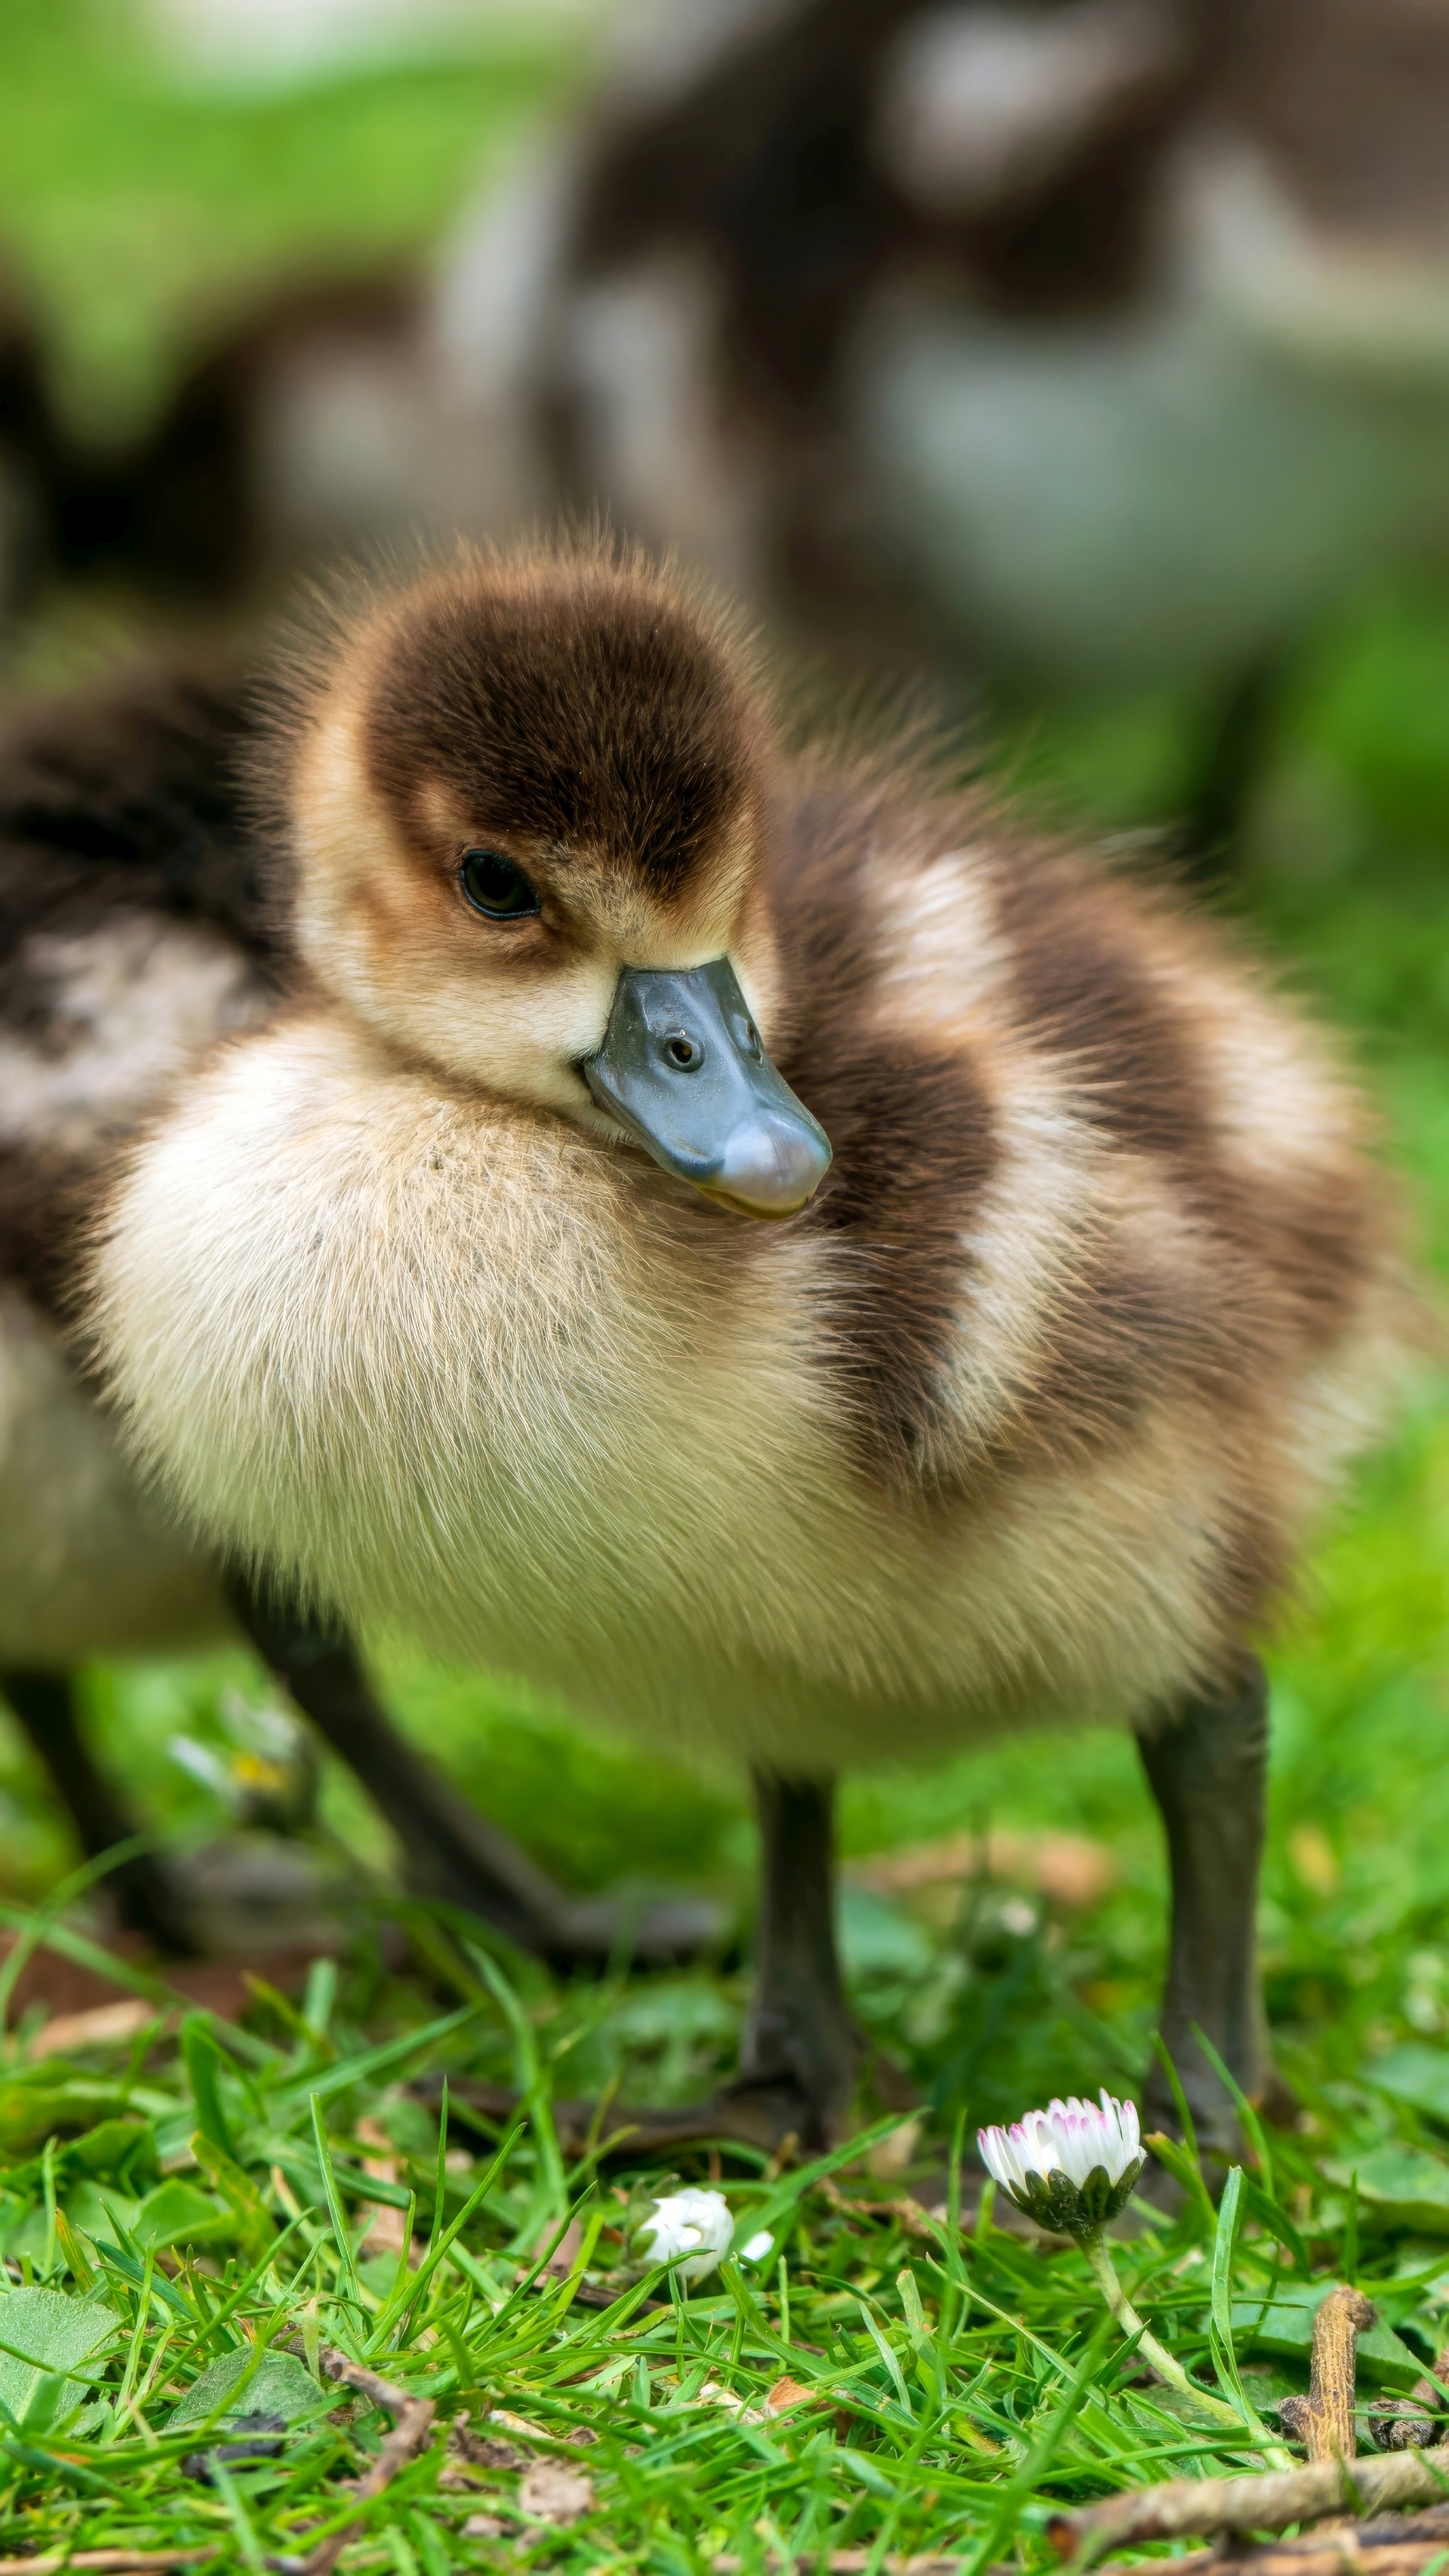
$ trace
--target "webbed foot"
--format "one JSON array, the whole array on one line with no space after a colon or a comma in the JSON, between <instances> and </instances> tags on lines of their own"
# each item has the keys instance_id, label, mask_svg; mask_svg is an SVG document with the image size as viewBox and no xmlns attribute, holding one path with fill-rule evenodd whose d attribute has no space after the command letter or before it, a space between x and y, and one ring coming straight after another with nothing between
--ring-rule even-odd
<instances>
[{"instance_id":1,"label":"webbed foot","mask_svg":"<svg viewBox=\"0 0 1449 2576\"><path fill-rule=\"evenodd\" d=\"M690 2146L743 2145L776 2156L783 2151L818 2152L824 2140L828 2108L787 2079L764 2083L742 2078L694 2104L660 2108L611 2100L554 2099L550 2108L562 2153L570 2159L592 2154L640 2159ZM448 2095L452 2123L464 2133L473 2127L490 2141L518 2113L523 2097L509 2088L450 2077ZM436 2106L442 2083L425 2081L409 2088L415 2097Z\"/></svg>"},{"instance_id":2,"label":"webbed foot","mask_svg":"<svg viewBox=\"0 0 1449 2576\"><path fill-rule=\"evenodd\" d=\"M600 1968L619 1958L649 1965L684 1961L719 1943L726 1926L720 1909L706 1899L684 1894L645 1900L576 1898L557 1886L507 1832L464 1800L387 1718L349 1641L278 1604L239 1577L228 1585L234 1610L258 1652L304 1714L357 1776L398 1839L407 1886L418 1897L458 1906L490 1924L510 1941L561 1969Z\"/></svg>"}]
</instances>

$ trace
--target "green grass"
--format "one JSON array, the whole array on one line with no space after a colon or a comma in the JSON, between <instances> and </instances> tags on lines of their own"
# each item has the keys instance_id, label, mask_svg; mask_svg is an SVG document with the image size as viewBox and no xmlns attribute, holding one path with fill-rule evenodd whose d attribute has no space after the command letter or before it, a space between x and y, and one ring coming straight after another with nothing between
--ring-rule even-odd
<instances>
[{"instance_id":1,"label":"green grass","mask_svg":"<svg viewBox=\"0 0 1449 2576\"><path fill-rule=\"evenodd\" d=\"M1253 2464L1256 2436L1216 2427L1149 2381L1105 2317L1081 2256L1032 2252L981 2211L965 2229L890 2204L901 2189L823 2161L781 2172L739 2155L725 2180L739 2247L768 2232L765 2258L734 2257L690 2294L628 2261L630 2168L563 2159L545 2106L549 2088L629 2072L638 2032L627 1987L552 1990L534 1971L516 1993L438 1925L434 1951L459 2000L427 2018L414 1985L389 1981L365 1943L340 1977L319 1965L299 2011L262 1995L243 2028L194 2012L168 2038L163 1996L128 2043L47 2060L14 2033L0 2075L0 2240L13 2295L0 2295L0 2533L9 2549L211 2547L227 2565L291 2561L358 2509L348 2484L375 2459L387 2416L315 2376L320 2348L338 2349L437 2410L434 2435L367 2511L347 2565L429 2571L498 2562L697 2569L728 2551L750 2565L824 2545L1052 2563L1042 2530L1050 2507L1156 2477ZM1382 2326L1361 2369L1361 2400L1403 2391L1437 2348L1449 2278L1446 2060L1404 2051L1381 2067L1399 2095L1299 2063L1311 2124L1273 2141L1237 2243L1223 2246L1200 2198L1171 2226L1151 2216L1118 2256L1129 2294L1191 2373L1232 2395L1232 2372L1209 2339L1215 2261L1230 2292L1234 2356L1255 2412L1304 2382L1308 2311L1294 2292L1313 2279L1357 2277L1374 2295ZM497 2143L412 2089L421 2073L518 2079L536 2103L526 2127ZM195 2458L253 2408L286 2419L276 2456L201 2483ZM588 2479L580 2519L563 2529L532 2514L528 2465L552 2457ZM413 2262L367 2249L368 2224L411 2201ZM583 2235L568 2279L544 2279L539 2268L572 2214ZM453 2426L509 2448L463 2475ZM654 1990L656 2021L680 2010L683 1982ZM768 2403L785 2378L800 2392L782 2413ZM366 2175L384 2131L391 2172Z\"/></svg>"},{"instance_id":2,"label":"green grass","mask_svg":"<svg viewBox=\"0 0 1449 2576\"><path fill-rule=\"evenodd\" d=\"M347 2484L377 2452L387 2417L314 2376L319 2339L437 2403L439 2434L381 2495L345 2564L420 2576L495 2561L700 2570L725 2551L751 2568L790 2548L941 2549L1046 2568L1048 2504L1249 2453L1168 2406L1122 2349L1077 2254L1040 2255L982 2221L912 2233L886 2204L906 2186L936 2204L956 2130L1071 2088L1132 2085L1146 2061L1164 1940L1162 1853L1127 1739L1086 1734L848 1784L842 1831L849 1856L982 1825L1083 1831L1111 1847L1117 1882L1084 1910L977 1879L943 1909L846 1889L843 1927L856 2011L919 2081L931 2112L904 2180L728 2165L739 2242L766 2226L776 2247L681 2297L637 2280L602 2310L527 2272L572 2209L583 2216L591 2282L621 2273L629 2165L571 2168L557 2150L544 2099L602 2088L682 2100L729 2068L745 1992L739 1969L568 1985L512 1960L506 1997L444 1923L429 1935L430 1975L399 1971L365 1891L349 1956L316 1972L300 2011L261 1995L240 2027L166 2008L125 2040L37 2057L35 2012L10 2029L0 2061L0 2248L19 2308L0 2307L0 2548L209 2546L239 2568L296 2556L351 2507ZM1431 1386L1316 1553L1299 1605L1272 1647L1276 1755L1262 1934L1275 2048L1301 2099L1231 2257L1238 2352L1258 2404L1303 2381L1304 2327L1283 2286L1357 2275L1401 2338L1401 2374L1438 2350L1449 2287L1449 1398ZM47 313L73 412L122 429L161 398L193 312L233 300L273 268L418 250L569 69L542 45L249 100L169 91L112 11L69 0L12 0L0 21L0 231ZM1426 577L1357 603L1303 655L1234 902L1274 956L1344 1029L1378 1090L1434 1264L1449 1264L1449 597ZM405 1665L384 1677L403 1720L547 1866L583 1889L633 1875L696 1880L747 1906L753 1837L734 1778L686 1774L490 1680ZM1002 752L1024 795L1111 829L1161 819L1187 769L1195 710L1176 700L1046 713ZM225 1819L167 1752L178 1731L224 1746L223 1696L263 1688L241 1655L87 1676L91 1729L141 1809L171 1835L204 1840ZM1210 2221L1193 2203L1122 2250L1129 2290L1155 2329L1209 2384ZM520 2466L441 2486L447 2425L500 2407L538 2428L514 2447L586 2469L594 2502L571 2528L529 2522ZM60 1885L74 1855L42 1781L12 1734L0 1734L0 1875L13 1923ZM278 2458L201 2485L181 2465L206 2440L175 2408L226 2357L257 2374L240 2393L295 2417ZM458 2237L414 2288L366 2245L362 2121L382 2123L424 2248L469 2208ZM535 2086L535 2110L485 2190L489 2144L408 2087L442 2073ZM374 1890L389 1863L386 1831L342 1772L326 1768L323 1831ZM125 621L116 605L50 604L25 646L31 674L62 669ZM763 2399L787 2375L809 2399L772 2417Z\"/></svg>"}]
</instances>

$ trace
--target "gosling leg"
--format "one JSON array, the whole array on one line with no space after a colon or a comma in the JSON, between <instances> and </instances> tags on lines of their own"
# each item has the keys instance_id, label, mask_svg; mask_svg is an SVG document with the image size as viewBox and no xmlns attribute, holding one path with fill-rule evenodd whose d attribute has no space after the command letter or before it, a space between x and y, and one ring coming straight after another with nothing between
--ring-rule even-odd
<instances>
[{"instance_id":1,"label":"gosling leg","mask_svg":"<svg viewBox=\"0 0 1449 2576\"><path fill-rule=\"evenodd\" d=\"M402 1845L407 1880L414 1893L460 1905L491 1924L511 1941L562 1966L605 1962L621 1946L645 1957L678 1957L702 1946L718 1929L714 1908L689 1898L657 1903L629 1922L611 1902L575 1900L548 1878L509 1835L457 1795L389 1722L347 1640L287 1613L237 1578L228 1588L236 1615L263 1660L328 1743L355 1773Z\"/></svg>"},{"instance_id":2,"label":"gosling leg","mask_svg":"<svg viewBox=\"0 0 1449 2576\"><path fill-rule=\"evenodd\" d=\"M740 2073L722 2098L727 2108L760 2121L772 2145L793 2133L805 2151L826 2149L842 2136L859 2064L859 2041L847 2008L836 1943L834 1844L834 1782L755 1772L753 1782L762 1844L762 1887L753 1995L742 2040Z\"/></svg>"},{"instance_id":3,"label":"gosling leg","mask_svg":"<svg viewBox=\"0 0 1449 2576\"><path fill-rule=\"evenodd\" d=\"M1241 865L1243 829L1270 755L1274 731L1281 713L1290 660L1282 647L1271 648L1240 671L1218 700L1207 723L1198 773L1189 796L1179 842L1189 876L1206 892L1230 882Z\"/></svg>"},{"instance_id":4,"label":"gosling leg","mask_svg":"<svg viewBox=\"0 0 1449 2576\"><path fill-rule=\"evenodd\" d=\"M1256 1965L1255 1914L1265 1823L1268 1734L1267 1681L1260 1665L1252 1660L1235 1694L1186 1701L1140 1737L1139 1752L1165 1827L1171 1879L1171 1931L1161 2035L1179 2076L1200 2142L1215 2152L1234 2153L1239 2135L1232 2101L1193 2037L1195 2027L1204 2032L1248 2099L1261 2095L1267 2070L1265 2025ZM1170 2087L1159 2064L1146 2080L1145 2107L1149 2125L1173 2131L1179 2126Z\"/></svg>"},{"instance_id":5,"label":"gosling leg","mask_svg":"<svg viewBox=\"0 0 1449 2576\"><path fill-rule=\"evenodd\" d=\"M95 1859L133 1837L137 1828L124 1803L93 1760L77 1718L70 1677L24 1668L0 1672L0 1690L38 1757L72 1823L86 1859ZM172 1953L186 1955L195 1951L185 1898L161 1861L144 1851L133 1855L108 1873L102 1885L110 1891L123 1925Z\"/></svg>"}]
</instances>

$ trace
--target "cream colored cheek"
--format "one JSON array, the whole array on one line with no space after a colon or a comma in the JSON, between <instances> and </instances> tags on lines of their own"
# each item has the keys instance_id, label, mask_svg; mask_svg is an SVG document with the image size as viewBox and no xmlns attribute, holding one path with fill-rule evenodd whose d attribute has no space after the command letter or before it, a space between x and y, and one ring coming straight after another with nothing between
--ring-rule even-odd
<instances>
[{"instance_id":1,"label":"cream colored cheek","mask_svg":"<svg viewBox=\"0 0 1449 2576\"><path fill-rule=\"evenodd\" d=\"M604 961L580 960L564 972L521 980L511 988L500 981L458 977L445 989L415 995L407 1014L411 1032L427 1051L456 1070L501 1087L570 1107L588 1101L576 1064L601 1045L612 1005L617 969Z\"/></svg>"}]
</instances>

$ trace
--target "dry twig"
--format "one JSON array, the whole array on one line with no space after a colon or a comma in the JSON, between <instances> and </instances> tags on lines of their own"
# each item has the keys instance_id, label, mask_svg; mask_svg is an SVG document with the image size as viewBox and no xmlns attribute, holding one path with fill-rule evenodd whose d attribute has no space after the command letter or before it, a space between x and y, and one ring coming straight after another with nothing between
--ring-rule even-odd
<instances>
[{"instance_id":1,"label":"dry twig","mask_svg":"<svg viewBox=\"0 0 1449 2576\"><path fill-rule=\"evenodd\" d=\"M1356 2340L1359 2333L1371 2330L1377 2318L1374 2308L1356 2289L1342 2285L1331 2290L1318 2306L1313 2325L1309 2395L1286 2398L1278 2410L1282 2428L1304 2443L1310 2462L1352 2459L1358 2450L1354 2414L1356 2387ZM1320 2528L1331 2528L1353 2520L1351 2516L1334 2518Z\"/></svg>"},{"instance_id":2,"label":"dry twig","mask_svg":"<svg viewBox=\"0 0 1449 2576\"><path fill-rule=\"evenodd\" d=\"M370 2469L355 2483L354 2500L360 2507L369 2503L424 2446L431 2431L436 2407L431 2399L412 2398L335 2349L325 2346L318 2357L322 2376L343 2383L395 2417L394 2424ZM355 2537L365 2517L358 2513L339 2528L324 2536L299 2564L302 2576L328 2576L350 2540Z\"/></svg>"},{"instance_id":3,"label":"dry twig","mask_svg":"<svg viewBox=\"0 0 1449 2576\"><path fill-rule=\"evenodd\" d=\"M1324 2526L1291 2539L1267 2543L1253 2549L1214 2547L1172 2560L1172 2576L1236 2576L1239 2570L1251 2571L1251 2576L1346 2576L1346 2571L1362 2570L1362 2576L1418 2576L1432 2561L1442 2558L1449 2538L1449 2507L1440 2506L1417 2516L1394 2515L1377 2522ZM1104 2566L1096 2576L1142 2576L1140 2561L1136 2567Z\"/></svg>"},{"instance_id":4,"label":"dry twig","mask_svg":"<svg viewBox=\"0 0 1449 2576\"><path fill-rule=\"evenodd\" d=\"M1449 2498L1449 2461L1417 2449L1347 2460L1329 2458L1284 2471L1222 2479L1168 2481L1052 2517L1047 2529L1061 2556L1084 2566L1096 2564L1111 2549L1148 2540L1282 2529L1344 2509L1354 2512L1436 2502Z\"/></svg>"},{"instance_id":5,"label":"dry twig","mask_svg":"<svg viewBox=\"0 0 1449 2576\"><path fill-rule=\"evenodd\" d=\"M140 2551L119 2547L72 2553L64 2551L0 2559L0 2576L58 2576L58 2570L95 2571L95 2576L144 2576L144 2571L163 2571L192 2565L216 2556L220 2544L214 2541L200 2547Z\"/></svg>"},{"instance_id":6,"label":"dry twig","mask_svg":"<svg viewBox=\"0 0 1449 2576\"><path fill-rule=\"evenodd\" d=\"M1283 2429L1305 2444L1310 2462L1354 2458L1357 2449L1354 2416L1356 2381L1356 2336L1371 2329L1376 2320L1374 2308L1356 2289L1337 2286L1320 2303L1313 2322L1310 2392L1284 2400L1278 2412Z\"/></svg>"},{"instance_id":7,"label":"dry twig","mask_svg":"<svg viewBox=\"0 0 1449 2576\"><path fill-rule=\"evenodd\" d=\"M810 2570L814 2576L863 2576L875 2564L883 2576L958 2576L963 2562L959 2555L918 2554L909 2556L890 2555L877 2562L868 2548L810 2552L786 2558L773 2554L767 2555L766 2564L774 2568L799 2570L803 2576ZM713 2576L737 2576L747 2563L736 2555L722 2554L711 2560ZM985 2576L1009 2576L1009 2570L993 2568Z\"/></svg>"}]
</instances>

